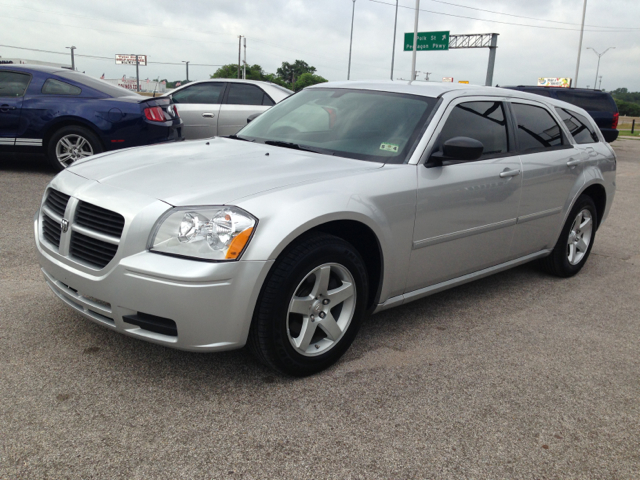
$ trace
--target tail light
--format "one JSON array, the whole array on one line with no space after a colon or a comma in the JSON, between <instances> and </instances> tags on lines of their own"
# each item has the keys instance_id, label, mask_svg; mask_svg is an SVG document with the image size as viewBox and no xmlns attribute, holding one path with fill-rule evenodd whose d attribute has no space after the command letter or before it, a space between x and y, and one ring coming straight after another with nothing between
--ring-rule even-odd
<instances>
[{"instance_id":1,"label":"tail light","mask_svg":"<svg viewBox=\"0 0 640 480\"><path fill-rule=\"evenodd\" d=\"M180 116L177 108L174 104L173 106L173 110L176 118L179 118Z\"/></svg>"},{"instance_id":2,"label":"tail light","mask_svg":"<svg viewBox=\"0 0 640 480\"><path fill-rule=\"evenodd\" d=\"M166 120L165 117L164 112L161 107L157 106L155 107L151 107L145 108L144 113L146 118L151 121L159 122L163 122Z\"/></svg>"},{"instance_id":3,"label":"tail light","mask_svg":"<svg viewBox=\"0 0 640 480\"><path fill-rule=\"evenodd\" d=\"M619 118L619 114L617 111L613 116L613 122L612 127L613 129L617 129Z\"/></svg>"}]
</instances>

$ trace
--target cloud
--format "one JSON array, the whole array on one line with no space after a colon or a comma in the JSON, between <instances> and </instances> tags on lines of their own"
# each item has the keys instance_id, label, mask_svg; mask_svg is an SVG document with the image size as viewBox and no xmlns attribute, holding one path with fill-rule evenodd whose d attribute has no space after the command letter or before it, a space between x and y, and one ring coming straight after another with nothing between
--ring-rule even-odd
<instances>
[{"instance_id":1,"label":"cloud","mask_svg":"<svg viewBox=\"0 0 640 480\"><path fill-rule=\"evenodd\" d=\"M238 62L238 34L247 36L247 62L261 65L267 72L274 72L283 61L304 60L317 67L319 74L331 80L346 80L353 2L349 0L276 0L265 1L197 0L179 3L173 0L88 2L79 0L32 0L28 3L15 0L0 0L3 15L2 44L64 52L67 46L76 45L76 54L105 56L109 59L77 58L77 67L91 75L112 78L135 74L135 67L116 66L111 58L117 53L138 53L148 55L150 61L176 63L180 65L150 65L141 69L141 77L181 79L186 75L182 60L191 60L190 76L193 80L207 78L217 67L194 64L217 65ZM569 24L547 22L480 11L427 0L422 0L420 8L440 13L420 12L419 31L449 30L453 33L499 33L494 84L532 84L541 76L574 76L583 0L506 1L452 0L456 4ZM624 87L640 92L637 66L640 62L640 29L630 19L640 18L640 5L636 2L610 2L591 0L588 5L586 23L600 27L586 27L578 86L594 85L597 57L587 46L602 51L611 46L617 47L601 58L600 73L604 89ZM395 6L366 0L356 0L351 79L385 79L390 75ZM418 52L417 70L431 73L432 81L446 77L484 84L489 53L486 48L442 52ZM413 9L399 8L394 78L410 78L411 53L401 50L404 32L413 30ZM21 51L0 46L0 56L53 61L67 58L51 54ZM488 22L488 20L568 29L548 29ZM601 25L638 28L633 30L604 29ZM413 7L413 0L400 0L400 6ZM395 0L381 0L393 5Z\"/></svg>"}]
</instances>

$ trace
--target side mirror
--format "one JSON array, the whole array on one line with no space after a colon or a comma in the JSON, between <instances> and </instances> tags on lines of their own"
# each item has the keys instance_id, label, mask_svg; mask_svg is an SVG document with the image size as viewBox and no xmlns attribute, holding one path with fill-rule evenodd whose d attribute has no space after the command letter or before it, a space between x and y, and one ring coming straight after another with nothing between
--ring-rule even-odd
<instances>
[{"instance_id":1,"label":"side mirror","mask_svg":"<svg viewBox=\"0 0 640 480\"><path fill-rule=\"evenodd\" d=\"M607 143L610 143L614 141L618 138L619 132L618 130L612 129L601 129L601 132L604 138Z\"/></svg>"},{"instance_id":2,"label":"side mirror","mask_svg":"<svg viewBox=\"0 0 640 480\"><path fill-rule=\"evenodd\" d=\"M445 142L443 146L443 152L444 156L451 160L459 160L468 161L477 160L482 155L484 148L483 144L479 141L468 137L453 137Z\"/></svg>"},{"instance_id":3,"label":"side mirror","mask_svg":"<svg viewBox=\"0 0 640 480\"><path fill-rule=\"evenodd\" d=\"M428 167L442 166L442 162L447 161L471 161L479 159L483 153L484 147L480 141L472 138L459 136L451 138L444 143L442 153L433 153L426 165Z\"/></svg>"},{"instance_id":4,"label":"side mirror","mask_svg":"<svg viewBox=\"0 0 640 480\"><path fill-rule=\"evenodd\" d=\"M260 115L261 115L262 112L257 113L253 114L248 117L247 118L247 124L249 123Z\"/></svg>"}]
</instances>

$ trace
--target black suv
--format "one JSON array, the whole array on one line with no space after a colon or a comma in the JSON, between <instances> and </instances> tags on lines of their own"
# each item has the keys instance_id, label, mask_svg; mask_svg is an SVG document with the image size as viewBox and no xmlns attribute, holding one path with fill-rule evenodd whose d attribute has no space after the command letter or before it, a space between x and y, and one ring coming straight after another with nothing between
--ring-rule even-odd
<instances>
[{"instance_id":1,"label":"black suv","mask_svg":"<svg viewBox=\"0 0 640 480\"><path fill-rule=\"evenodd\" d=\"M617 139L618 135L617 127L619 115L617 107L613 98L609 93L598 90L578 88L562 88L531 86L524 86L520 85L503 87L506 88L540 95L564 101L580 107L587 111L595 121L607 142L612 142Z\"/></svg>"}]
</instances>

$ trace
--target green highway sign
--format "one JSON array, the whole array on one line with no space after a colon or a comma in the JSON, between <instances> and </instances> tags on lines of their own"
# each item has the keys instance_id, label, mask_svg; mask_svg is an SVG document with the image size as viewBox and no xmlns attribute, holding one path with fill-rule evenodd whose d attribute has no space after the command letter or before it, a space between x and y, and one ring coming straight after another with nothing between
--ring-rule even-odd
<instances>
[{"instance_id":1,"label":"green highway sign","mask_svg":"<svg viewBox=\"0 0 640 480\"><path fill-rule=\"evenodd\" d=\"M439 32L418 32L417 49L418 51L425 50L449 50L449 31L441 31ZM404 44L404 51L413 51L413 46L414 36L413 31L409 33L405 33Z\"/></svg>"}]
</instances>

